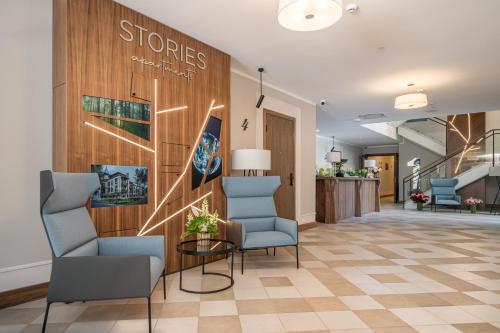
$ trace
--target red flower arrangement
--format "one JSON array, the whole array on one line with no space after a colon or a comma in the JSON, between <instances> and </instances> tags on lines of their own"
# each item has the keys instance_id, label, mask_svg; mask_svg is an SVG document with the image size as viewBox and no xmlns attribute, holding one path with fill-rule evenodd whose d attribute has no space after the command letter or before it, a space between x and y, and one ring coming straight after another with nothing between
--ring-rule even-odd
<instances>
[{"instance_id":1,"label":"red flower arrangement","mask_svg":"<svg viewBox=\"0 0 500 333\"><path fill-rule=\"evenodd\" d=\"M429 196L423 193L414 193L410 195L410 198L413 202L418 203L425 203L428 201L429 197Z\"/></svg>"}]
</instances>

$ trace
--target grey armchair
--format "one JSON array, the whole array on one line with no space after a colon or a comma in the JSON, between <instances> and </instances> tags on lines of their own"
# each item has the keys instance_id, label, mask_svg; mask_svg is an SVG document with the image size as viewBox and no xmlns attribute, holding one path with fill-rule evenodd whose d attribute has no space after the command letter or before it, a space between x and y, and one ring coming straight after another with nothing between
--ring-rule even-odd
<instances>
[{"instance_id":1,"label":"grey armchair","mask_svg":"<svg viewBox=\"0 0 500 333\"><path fill-rule=\"evenodd\" d=\"M458 179L451 178L451 179L430 179L431 189L431 204L434 205L435 211L437 211L437 206L440 205L448 206L452 206L456 209L458 207L461 213L461 196L456 194L455 188L458 183Z\"/></svg>"},{"instance_id":2,"label":"grey armchair","mask_svg":"<svg viewBox=\"0 0 500 333\"><path fill-rule=\"evenodd\" d=\"M279 176L271 176L267 177L223 177L222 184L227 200L227 239L233 241L241 253L241 269L242 275L244 268L244 253L249 250L264 249L288 246L296 246L296 264L299 269L298 240L298 225L296 221L278 217L273 196L281 184Z\"/></svg>"},{"instance_id":3,"label":"grey armchair","mask_svg":"<svg viewBox=\"0 0 500 333\"><path fill-rule=\"evenodd\" d=\"M99 238L85 206L89 198L100 186L97 173L58 173L46 170L40 172L41 217L52 251L52 268L42 332L45 332L50 305L55 302L62 302L145 297L148 301L149 330L151 333L151 294L160 277L163 275L164 298L166 298L165 279L164 241L162 236L138 237L119 237Z\"/></svg>"}]
</instances>

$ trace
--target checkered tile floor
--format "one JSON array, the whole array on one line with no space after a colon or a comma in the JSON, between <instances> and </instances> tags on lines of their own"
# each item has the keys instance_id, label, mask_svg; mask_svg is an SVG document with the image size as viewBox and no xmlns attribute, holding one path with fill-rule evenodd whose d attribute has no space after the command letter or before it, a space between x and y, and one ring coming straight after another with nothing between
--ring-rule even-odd
<instances>
[{"instance_id":1,"label":"checkered tile floor","mask_svg":"<svg viewBox=\"0 0 500 333\"><path fill-rule=\"evenodd\" d=\"M167 277L168 297L164 302L160 283L155 291L153 310L155 332L181 333L200 332L234 333L241 332L331 332L354 333L382 332L407 333L500 332L500 218L480 215L402 211L394 209L333 225L320 225L316 228L302 232L300 252L301 268L297 270L294 263L294 249L278 249L276 257L266 255L265 251L256 251L247 256L245 275L235 269L235 287L222 293L207 295L191 295L178 290L178 274ZM113 301L53 305L49 319L49 332L147 332L147 309L143 300ZM40 332L44 308L44 299L0 311L0 332ZM211 289L221 286L227 281L215 276L200 278L200 269L193 269L185 273L185 287ZM213 271L228 272L228 264L225 260L207 265Z\"/></svg>"}]
</instances>

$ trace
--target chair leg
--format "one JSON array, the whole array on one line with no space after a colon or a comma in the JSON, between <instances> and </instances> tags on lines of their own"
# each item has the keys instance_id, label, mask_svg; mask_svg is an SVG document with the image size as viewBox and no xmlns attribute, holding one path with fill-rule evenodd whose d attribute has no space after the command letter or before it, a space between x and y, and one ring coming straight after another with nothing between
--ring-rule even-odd
<instances>
[{"instance_id":1,"label":"chair leg","mask_svg":"<svg viewBox=\"0 0 500 333\"><path fill-rule=\"evenodd\" d=\"M163 275L163 288L164 300L166 300L166 279L165 274L166 276L165 270L164 268Z\"/></svg>"},{"instance_id":2,"label":"chair leg","mask_svg":"<svg viewBox=\"0 0 500 333\"><path fill-rule=\"evenodd\" d=\"M297 269L299 269L299 248L297 243L296 248L296 261Z\"/></svg>"},{"instance_id":3,"label":"chair leg","mask_svg":"<svg viewBox=\"0 0 500 333\"><path fill-rule=\"evenodd\" d=\"M244 270L244 252L242 249L241 254L241 273L243 276Z\"/></svg>"},{"instance_id":4,"label":"chair leg","mask_svg":"<svg viewBox=\"0 0 500 333\"><path fill-rule=\"evenodd\" d=\"M45 333L46 327L48 316L49 310L51 303L49 302L47 302L44 318L42 329L42 333Z\"/></svg>"},{"instance_id":5,"label":"chair leg","mask_svg":"<svg viewBox=\"0 0 500 333\"><path fill-rule=\"evenodd\" d=\"M148 319L149 333L152 333L152 329L151 316L151 299L150 297L146 298L148 299Z\"/></svg>"},{"instance_id":6,"label":"chair leg","mask_svg":"<svg viewBox=\"0 0 500 333\"><path fill-rule=\"evenodd\" d=\"M274 254L272 255L276 256L276 248L274 248Z\"/></svg>"}]
</instances>

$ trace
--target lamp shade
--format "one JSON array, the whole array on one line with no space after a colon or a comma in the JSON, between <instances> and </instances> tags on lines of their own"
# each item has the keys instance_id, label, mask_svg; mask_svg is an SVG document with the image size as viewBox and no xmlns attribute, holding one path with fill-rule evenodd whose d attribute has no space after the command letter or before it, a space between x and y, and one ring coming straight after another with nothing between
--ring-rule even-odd
<instances>
[{"instance_id":1,"label":"lamp shade","mask_svg":"<svg viewBox=\"0 0 500 333\"><path fill-rule=\"evenodd\" d=\"M364 163L364 168L372 168L376 167L376 160L365 160Z\"/></svg>"},{"instance_id":2,"label":"lamp shade","mask_svg":"<svg viewBox=\"0 0 500 333\"><path fill-rule=\"evenodd\" d=\"M271 170L271 150L255 149L240 149L232 151L232 170Z\"/></svg>"},{"instance_id":3,"label":"lamp shade","mask_svg":"<svg viewBox=\"0 0 500 333\"><path fill-rule=\"evenodd\" d=\"M280 0L279 5L278 20L281 25L289 30L300 31L312 31L324 29L336 23L341 17L343 13L343 4L342 0Z\"/></svg>"},{"instance_id":4,"label":"lamp shade","mask_svg":"<svg viewBox=\"0 0 500 333\"><path fill-rule=\"evenodd\" d=\"M342 153L339 151L331 151L326 154L326 158L328 162L334 163L338 163L341 162L342 158Z\"/></svg>"},{"instance_id":5,"label":"lamp shade","mask_svg":"<svg viewBox=\"0 0 500 333\"><path fill-rule=\"evenodd\" d=\"M394 107L397 109L414 109L424 107L428 105L427 95L423 93L409 93L411 94L406 94L396 97Z\"/></svg>"}]
</instances>

